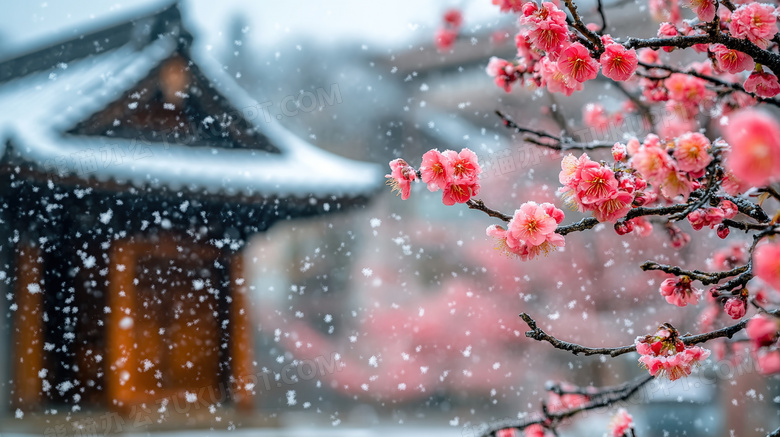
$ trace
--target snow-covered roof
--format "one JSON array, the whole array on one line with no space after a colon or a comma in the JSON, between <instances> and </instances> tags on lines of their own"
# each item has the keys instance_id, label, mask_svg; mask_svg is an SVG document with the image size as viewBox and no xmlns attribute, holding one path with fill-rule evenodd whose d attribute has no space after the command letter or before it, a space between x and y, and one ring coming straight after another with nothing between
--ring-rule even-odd
<instances>
[{"instance_id":1,"label":"snow-covered roof","mask_svg":"<svg viewBox=\"0 0 780 437\"><path fill-rule=\"evenodd\" d=\"M266 137L281 153L239 148L199 147L167 143L148 143L138 140L109 137L65 134L74 126L122 97L164 61L175 54L180 42L178 35L165 35L142 47L130 43L105 52L13 79L0 85L0 154L4 159L32 164L37 170L56 171L58 175L144 187L189 190L200 193L251 196L293 196L297 197L364 196L375 190L382 181L380 166L347 159L317 148L283 128L277 120L258 117L246 121ZM190 57L215 91L234 108L261 107L211 58L191 52Z\"/></svg>"}]
</instances>

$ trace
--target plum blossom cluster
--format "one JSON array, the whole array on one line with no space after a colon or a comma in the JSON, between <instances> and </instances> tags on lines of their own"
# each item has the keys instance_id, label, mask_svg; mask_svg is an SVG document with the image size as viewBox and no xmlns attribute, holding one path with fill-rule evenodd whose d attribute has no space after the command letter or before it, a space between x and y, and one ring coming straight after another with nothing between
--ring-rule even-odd
<instances>
[{"instance_id":1,"label":"plum blossom cluster","mask_svg":"<svg viewBox=\"0 0 780 437\"><path fill-rule=\"evenodd\" d=\"M496 225L489 226L486 230L486 234L496 240L498 249L507 254L516 256L524 261L531 260L542 254L546 255L550 252L565 245L564 237L554 231L562 221L564 217L564 212L548 202L540 204L530 201L523 204L515 212L506 229Z\"/></svg>"},{"instance_id":2,"label":"plum blossom cluster","mask_svg":"<svg viewBox=\"0 0 780 437\"><path fill-rule=\"evenodd\" d=\"M770 72L748 54L718 42L694 44L693 49L708 56L705 61L690 62L679 72L664 70L658 48L644 48L637 52L626 42L621 43L594 24L587 24L589 35L579 27L575 28L557 2L524 2L520 0L493 0L503 11L519 14L520 31L514 36L518 55L512 60L491 58L486 71L502 89L509 93L515 84L545 88L550 92L568 95L583 89L583 84L596 78L600 72L606 78L638 88L648 103L665 102L667 110L678 115L678 122L665 129L668 136L676 136L686 130L692 130L700 113L717 105L716 112L727 114L733 110L756 105L757 98L772 98L780 94L780 81L775 72ZM681 4L696 13L697 19L683 21L678 1L654 0L649 2L651 13L661 21L656 35L661 38L712 35L713 28L725 35L748 41L761 49L769 50L778 32L776 7L769 3L746 2L732 11L715 0L683 0ZM638 79L636 73L641 62L646 70ZM663 52L672 52L675 46L661 47ZM727 89L741 85L743 90ZM599 30L598 44L593 40Z\"/></svg>"},{"instance_id":3,"label":"plum blossom cluster","mask_svg":"<svg viewBox=\"0 0 780 437\"><path fill-rule=\"evenodd\" d=\"M661 196L671 201L681 195L684 199L694 190L700 187L699 179L705 174L705 169L713 159L710 153L711 143L705 136L697 132L689 132L679 136L675 141L662 141L657 135L649 134L641 144L635 139L628 142L626 148L629 158L628 165L634 169L654 187L653 197Z\"/></svg>"},{"instance_id":4,"label":"plum blossom cluster","mask_svg":"<svg viewBox=\"0 0 780 437\"><path fill-rule=\"evenodd\" d=\"M598 56L579 41L574 33L570 32L566 20L566 14L553 2L545 2L538 6L535 2L522 3L520 20L521 30L515 37L518 53L514 62L492 57L486 72L495 79L497 84L509 93L514 83L523 81L538 87L546 87L549 91L569 95L583 88L584 83L597 77L600 70L604 76L617 81L626 81L632 77L638 66L638 60L636 52L617 43L608 35L602 36L603 52Z\"/></svg>"},{"instance_id":5,"label":"plum blossom cluster","mask_svg":"<svg viewBox=\"0 0 780 437\"><path fill-rule=\"evenodd\" d=\"M396 159L390 162L391 173L386 176L388 185L401 194L402 199L408 199L411 191L411 183L416 180L421 179L432 193L441 189L443 193L443 204L452 205L456 203L464 203L478 194L480 189L479 176L482 170L478 162L476 154L468 148L463 148L460 153L450 150L440 152L434 148L423 155L419 172L402 159Z\"/></svg>"},{"instance_id":6,"label":"plum blossom cluster","mask_svg":"<svg viewBox=\"0 0 780 437\"><path fill-rule=\"evenodd\" d=\"M570 154L563 158L559 180L563 186L559 191L563 196L566 202L582 212L590 211L599 221L616 223L618 219L625 217L634 203L643 204L644 200L642 192L647 186L644 179L631 172L616 171L608 166L594 161L584 154L577 158Z\"/></svg>"},{"instance_id":7,"label":"plum blossom cluster","mask_svg":"<svg viewBox=\"0 0 780 437\"><path fill-rule=\"evenodd\" d=\"M639 362L650 374L656 377L666 377L671 381L690 375L694 366L697 366L711 354L709 350L696 346L686 346L679 337L678 331L668 323L661 326L655 334L636 338L635 343L637 351L640 355Z\"/></svg>"},{"instance_id":8,"label":"plum blossom cluster","mask_svg":"<svg viewBox=\"0 0 780 437\"><path fill-rule=\"evenodd\" d=\"M442 21L442 26L437 31L435 35L435 42L436 46L439 51L446 51L451 49L458 35L463 20L462 13L456 9L450 9L443 14Z\"/></svg>"},{"instance_id":9,"label":"plum blossom cluster","mask_svg":"<svg viewBox=\"0 0 780 437\"><path fill-rule=\"evenodd\" d=\"M726 219L733 219L739 212L737 206L732 202L725 199L721 199L719 205L714 207L700 208L689 213L687 217L691 225L694 230L700 230L708 225L713 230L717 225L717 235L721 238L726 238L729 233L729 228L721 223Z\"/></svg>"}]
</instances>

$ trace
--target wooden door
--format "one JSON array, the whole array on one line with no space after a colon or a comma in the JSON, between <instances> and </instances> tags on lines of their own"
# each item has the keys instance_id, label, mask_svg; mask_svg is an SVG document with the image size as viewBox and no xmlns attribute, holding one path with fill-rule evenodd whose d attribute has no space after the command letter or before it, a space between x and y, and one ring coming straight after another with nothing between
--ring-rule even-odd
<instances>
[{"instance_id":1,"label":"wooden door","mask_svg":"<svg viewBox=\"0 0 780 437\"><path fill-rule=\"evenodd\" d=\"M113 250L108 302L110 314L107 330L108 359L107 387L110 400L116 400L121 408L144 402L154 404L171 396L188 398L186 402L193 402L193 397L217 390L222 379L220 361L220 340L223 336L222 321L227 317L220 309L220 286L223 273L214 269L215 261L221 257L219 251L213 248L197 246L185 247L169 238L154 242L125 241L117 244Z\"/></svg>"}]
</instances>

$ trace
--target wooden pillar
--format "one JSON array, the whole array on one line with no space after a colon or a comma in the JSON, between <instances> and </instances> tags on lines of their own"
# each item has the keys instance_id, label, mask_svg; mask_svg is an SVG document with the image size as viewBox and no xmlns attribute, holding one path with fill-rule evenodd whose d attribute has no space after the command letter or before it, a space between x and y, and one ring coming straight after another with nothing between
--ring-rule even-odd
<instances>
[{"instance_id":1,"label":"wooden pillar","mask_svg":"<svg viewBox=\"0 0 780 437\"><path fill-rule=\"evenodd\" d=\"M43 368L44 350L43 296L44 290L42 256L40 248L27 243L23 242L18 246L17 265L17 279L15 285L15 302L17 306L14 317L13 368L14 394L11 400L12 408L18 408L24 411L39 406L42 401L42 379L39 373Z\"/></svg>"},{"instance_id":2,"label":"wooden pillar","mask_svg":"<svg viewBox=\"0 0 780 437\"><path fill-rule=\"evenodd\" d=\"M253 340L248 291L248 283L244 271L243 253L240 252L231 256L230 265L230 321L229 325L231 366L234 387L233 394L236 407L241 410L251 410L254 405L254 391L257 387L253 363L254 358L253 347ZM247 383L254 383L255 387L248 387Z\"/></svg>"},{"instance_id":3,"label":"wooden pillar","mask_svg":"<svg viewBox=\"0 0 780 437\"><path fill-rule=\"evenodd\" d=\"M107 316L106 337L106 348L107 358L105 376L108 401L114 403L117 408L121 410L126 409L132 402L134 398L134 386L133 375L137 372L132 368L135 342L133 329L134 319L136 314L134 284L136 265L136 257L132 244L128 244L124 241L118 241L113 244L110 259L109 278L107 298L107 305L111 311Z\"/></svg>"}]
</instances>

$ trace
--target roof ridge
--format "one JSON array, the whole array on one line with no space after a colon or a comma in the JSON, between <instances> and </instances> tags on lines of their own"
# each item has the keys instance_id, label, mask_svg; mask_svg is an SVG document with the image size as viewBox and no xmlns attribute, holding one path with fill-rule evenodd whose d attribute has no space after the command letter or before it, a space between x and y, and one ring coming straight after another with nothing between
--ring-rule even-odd
<instances>
[{"instance_id":1,"label":"roof ridge","mask_svg":"<svg viewBox=\"0 0 780 437\"><path fill-rule=\"evenodd\" d=\"M0 84L35 72L43 71L62 63L66 63L117 48L129 43L139 48L146 46L155 40L159 34L176 29L187 44L192 40L191 35L183 29L178 0L172 0L158 6L151 12L147 11L141 15L131 18L126 18L111 25L95 29L90 32L18 55L0 62Z\"/></svg>"}]
</instances>

